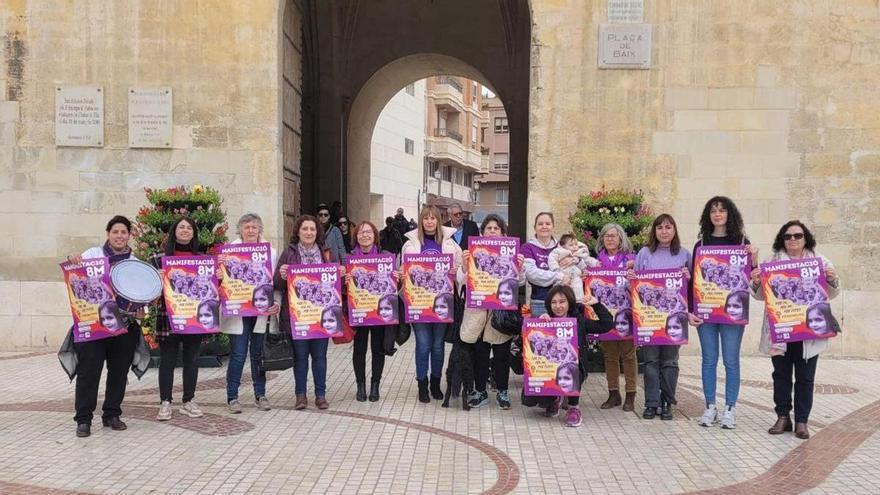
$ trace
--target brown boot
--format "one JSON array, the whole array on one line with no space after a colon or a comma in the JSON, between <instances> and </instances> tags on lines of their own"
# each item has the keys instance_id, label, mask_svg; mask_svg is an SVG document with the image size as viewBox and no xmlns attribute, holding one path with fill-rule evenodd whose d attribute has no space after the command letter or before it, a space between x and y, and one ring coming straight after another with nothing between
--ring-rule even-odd
<instances>
[{"instance_id":1,"label":"brown boot","mask_svg":"<svg viewBox=\"0 0 880 495\"><path fill-rule=\"evenodd\" d=\"M786 415L787 416L779 416L775 424L770 428L769 427L768 433L772 435L779 435L784 433L792 431L792 423L790 417Z\"/></svg>"},{"instance_id":2,"label":"brown boot","mask_svg":"<svg viewBox=\"0 0 880 495\"><path fill-rule=\"evenodd\" d=\"M316 397L315 403L318 408L323 410L329 408L329 404L325 397L318 396L320 397Z\"/></svg>"},{"instance_id":3,"label":"brown boot","mask_svg":"<svg viewBox=\"0 0 880 495\"><path fill-rule=\"evenodd\" d=\"M629 412L634 411L634 401L636 394L635 392L626 392L622 410Z\"/></svg>"},{"instance_id":4,"label":"brown boot","mask_svg":"<svg viewBox=\"0 0 880 495\"><path fill-rule=\"evenodd\" d=\"M307 396L304 394L297 394L296 397L294 409L297 410L303 410L307 408Z\"/></svg>"},{"instance_id":5,"label":"brown boot","mask_svg":"<svg viewBox=\"0 0 880 495\"><path fill-rule=\"evenodd\" d=\"M609 391L609 395L607 400L599 407L602 409L608 409L622 405L621 404L621 397L619 391L615 390L611 390L613 391Z\"/></svg>"},{"instance_id":6,"label":"brown boot","mask_svg":"<svg viewBox=\"0 0 880 495\"><path fill-rule=\"evenodd\" d=\"M796 422L794 429L794 433L797 438L806 440L810 438L810 434L807 427L807 423Z\"/></svg>"}]
</instances>

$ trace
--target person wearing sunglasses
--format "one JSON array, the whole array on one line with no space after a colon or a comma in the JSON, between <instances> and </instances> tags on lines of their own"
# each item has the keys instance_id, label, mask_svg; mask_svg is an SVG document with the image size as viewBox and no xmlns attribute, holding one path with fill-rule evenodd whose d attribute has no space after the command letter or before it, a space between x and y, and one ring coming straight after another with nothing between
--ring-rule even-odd
<instances>
[{"instance_id":1,"label":"person wearing sunglasses","mask_svg":"<svg viewBox=\"0 0 880 495\"><path fill-rule=\"evenodd\" d=\"M456 229L453 239L459 244L460 248L464 251L468 249L468 240L471 236L476 237L480 236L480 230L478 226L475 222L465 218L463 209L459 203L452 203L448 209L449 220L443 225L447 227L452 227Z\"/></svg>"},{"instance_id":2,"label":"person wearing sunglasses","mask_svg":"<svg viewBox=\"0 0 880 495\"><path fill-rule=\"evenodd\" d=\"M768 318L765 314L759 348L762 353L770 355L774 370L772 375L773 380L775 411L777 415L776 423L767 431L772 435L778 435L793 429L797 438L806 439L810 437L807 425L813 402L814 380L817 365L818 355L828 347L828 339L809 340L784 344L771 344ZM774 252L765 262L811 258L820 258L823 264L828 288L828 299L836 297L840 291L840 280L832 263L824 256L815 250L816 240L808 228L798 220L793 220L784 224L776 235L772 248ZM760 267L752 270L750 287L752 296L759 300L764 300L765 296L761 282ZM794 412L795 418L794 429L789 415L792 409L792 388L794 392ZM794 371L794 383L791 377Z\"/></svg>"},{"instance_id":3,"label":"person wearing sunglasses","mask_svg":"<svg viewBox=\"0 0 880 495\"><path fill-rule=\"evenodd\" d=\"M344 246L347 253L351 252L352 248L352 242L351 229L352 225L347 216L343 214L339 218L336 223L342 233Z\"/></svg>"},{"instance_id":4,"label":"person wearing sunglasses","mask_svg":"<svg viewBox=\"0 0 880 495\"><path fill-rule=\"evenodd\" d=\"M325 249L329 249L334 259L344 262L347 255L343 234L339 227L334 224L331 220L331 209L324 203L320 203L316 209L316 216L324 233L323 244Z\"/></svg>"}]
</instances>

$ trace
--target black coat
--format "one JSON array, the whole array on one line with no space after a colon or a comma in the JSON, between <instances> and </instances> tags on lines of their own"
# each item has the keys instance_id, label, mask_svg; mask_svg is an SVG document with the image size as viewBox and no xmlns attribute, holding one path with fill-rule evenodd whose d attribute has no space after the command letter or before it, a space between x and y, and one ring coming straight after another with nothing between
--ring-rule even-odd
<instances>
[{"instance_id":1,"label":"black coat","mask_svg":"<svg viewBox=\"0 0 880 495\"><path fill-rule=\"evenodd\" d=\"M469 237L480 237L480 231L478 225L474 222L470 220L463 220L462 232L462 236L459 245L463 251L468 249L468 241ZM452 227L451 221L446 223L442 225L449 227Z\"/></svg>"}]
</instances>

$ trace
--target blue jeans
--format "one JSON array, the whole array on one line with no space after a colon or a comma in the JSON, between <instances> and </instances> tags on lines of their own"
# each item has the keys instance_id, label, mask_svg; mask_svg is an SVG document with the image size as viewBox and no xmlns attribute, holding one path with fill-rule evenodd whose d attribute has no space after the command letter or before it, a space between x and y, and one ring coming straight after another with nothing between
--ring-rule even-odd
<instances>
[{"instance_id":1,"label":"blue jeans","mask_svg":"<svg viewBox=\"0 0 880 495\"><path fill-rule=\"evenodd\" d=\"M242 317L243 331L241 335L230 334L230 353L227 371L227 402L238 399L238 393L245 360L250 349L250 365L255 397L256 398L265 396L266 374L261 365L265 333L254 333L257 317Z\"/></svg>"},{"instance_id":2,"label":"blue jeans","mask_svg":"<svg viewBox=\"0 0 880 495\"><path fill-rule=\"evenodd\" d=\"M715 403L717 371L717 364L719 356L719 342L726 374L725 393L725 406L734 406L737 400L740 386L740 351L744 326L736 325L709 323L704 323L697 328L701 344L702 364L702 381L704 394L707 405Z\"/></svg>"},{"instance_id":3,"label":"blue jeans","mask_svg":"<svg viewBox=\"0 0 880 495\"><path fill-rule=\"evenodd\" d=\"M327 352L329 339L294 340L294 363L295 395L305 395L307 391L307 385L309 362L311 356L312 371L315 388L315 393L316 397L326 397Z\"/></svg>"},{"instance_id":4,"label":"blue jeans","mask_svg":"<svg viewBox=\"0 0 880 495\"><path fill-rule=\"evenodd\" d=\"M415 362L416 364L416 379L421 380L426 379L430 359L431 375L434 377L441 377L444 358L444 336L447 323L414 323L412 325L416 340Z\"/></svg>"}]
</instances>

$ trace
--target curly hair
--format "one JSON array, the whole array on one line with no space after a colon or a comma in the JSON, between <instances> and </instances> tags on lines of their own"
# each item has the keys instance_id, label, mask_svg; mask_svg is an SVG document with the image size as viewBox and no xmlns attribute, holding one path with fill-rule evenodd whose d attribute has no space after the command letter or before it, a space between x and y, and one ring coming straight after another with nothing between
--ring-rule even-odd
<instances>
[{"instance_id":1,"label":"curly hair","mask_svg":"<svg viewBox=\"0 0 880 495\"><path fill-rule=\"evenodd\" d=\"M702 212L699 222L700 228L698 237L705 239L711 236L714 229L711 219L711 213L712 207L719 206L727 211L727 220L725 226L727 237L734 239L739 239L744 237L744 224L742 216L736 205L730 198L723 196L714 196L707 201Z\"/></svg>"},{"instance_id":2,"label":"curly hair","mask_svg":"<svg viewBox=\"0 0 880 495\"><path fill-rule=\"evenodd\" d=\"M316 239L316 243L319 249L323 249L324 245L324 231L322 226L316 217L312 215L305 214L300 216L295 220L291 237L290 244L293 245L299 244L300 240L299 236L299 232L304 222L309 221L313 222L316 227L317 232Z\"/></svg>"}]
</instances>

